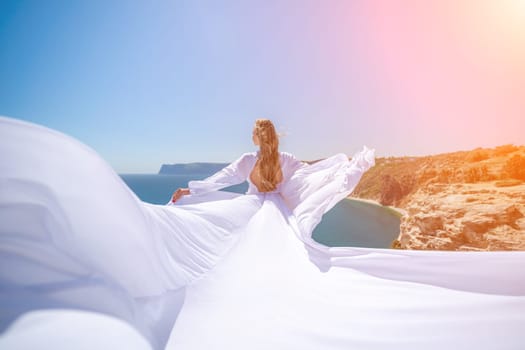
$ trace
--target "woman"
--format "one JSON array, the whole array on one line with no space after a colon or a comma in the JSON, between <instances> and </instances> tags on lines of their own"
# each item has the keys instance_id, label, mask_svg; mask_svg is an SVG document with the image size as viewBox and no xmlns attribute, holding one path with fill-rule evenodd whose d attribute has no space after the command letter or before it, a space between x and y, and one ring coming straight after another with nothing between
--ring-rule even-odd
<instances>
[{"instance_id":1,"label":"woman","mask_svg":"<svg viewBox=\"0 0 525 350\"><path fill-rule=\"evenodd\" d=\"M105 342L106 347L145 349L139 342L122 344L126 332L114 322L103 332L90 333L89 329L100 329L100 318L84 314L75 315L83 322L60 322L59 309L84 310L132 325L138 338L147 339L153 349L184 349L271 349L420 349L465 348L488 349L519 349L523 342L522 330L525 319L525 252L437 252L325 246L314 241L310 235L324 213L351 192L363 174L373 163L373 151L365 148L350 159L341 153L309 166L278 150L275 131L270 121L257 121L253 140L261 146L259 152L247 153L209 179L189 182L189 189L177 192L166 206L141 202L95 152L70 137L37 125L8 118L0 119L0 322L3 331L0 347L36 346L53 338L64 348L76 348L75 340ZM247 180L250 186L245 196L216 190ZM37 309L58 310L44 319L39 314L28 322L17 322ZM45 324L47 332L38 331ZM70 339L64 333L76 335Z\"/></svg>"},{"instance_id":2,"label":"woman","mask_svg":"<svg viewBox=\"0 0 525 350\"><path fill-rule=\"evenodd\" d=\"M185 195L194 194L202 194L213 190L217 190L227 186L238 184L247 180L250 185L246 194L280 192L281 186L286 181L300 168L307 165L299 161L289 153L283 152L278 152L279 140L273 124L269 119L257 119L252 134L253 144L260 147L259 152L245 153L237 160L221 171L203 181L189 181L189 188L180 188L172 195L172 202L174 203ZM373 162L372 152L370 153L371 158Z\"/></svg>"},{"instance_id":3,"label":"woman","mask_svg":"<svg viewBox=\"0 0 525 350\"><path fill-rule=\"evenodd\" d=\"M236 222L228 226L229 232L238 228L244 228L254 215L263 216L268 212L262 209L264 203L271 204L277 209L276 213L269 214L265 220L274 220L276 215L287 217L285 228L292 231L302 239L311 242L316 249L308 251L313 262L322 270L327 269L325 256L320 256L316 250L327 248L318 244L311 239L311 233L324 214L342 199L349 195L358 182L364 172L374 164L374 151L365 147L354 155L351 162L345 154L338 154L312 165L301 162L289 153L278 151L279 140L273 123L267 119L257 119L252 134L253 143L259 147L259 151L246 153L219 172L201 181L189 181L189 188L180 188L173 193L170 205L177 203L176 208L193 211L201 207L191 207L187 204L208 202L206 210L198 210L200 219L213 227L212 231L221 231L224 220L231 214L235 214ZM248 188L245 197L217 191L223 188L244 182L248 181ZM215 264L215 260L206 264L201 260L197 269L203 271L209 269ZM231 241L232 246L239 235L229 235L228 240L221 236L221 241ZM220 214L207 217L216 210L220 210ZM187 272L195 277L199 274L195 271ZM215 203L216 199L225 199L229 200ZM191 224L184 231L192 231ZM212 256L225 254L213 252ZM214 242L213 249L218 246L218 242Z\"/></svg>"},{"instance_id":4,"label":"woman","mask_svg":"<svg viewBox=\"0 0 525 350\"><path fill-rule=\"evenodd\" d=\"M249 163L255 161L253 168L246 178L238 177L240 170L236 169L231 175L236 177L234 181L239 183L249 178L251 184L260 192L270 192L276 189L277 185L283 180L283 175L281 167L282 157L291 157L291 155L279 154L278 148L279 142L273 123L267 119L257 119L252 134L253 145L260 146L259 152L255 155L245 155L235 163L242 167L247 162ZM172 202L174 203L184 195L195 193L196 189L180 188L172 195ZM215 178L208 179L207 183L216 180L217 175ZM253 192L254 188L249 188L248 193ZM298 162L295 162L296 167Z\"/></svg>"}]
</instances>

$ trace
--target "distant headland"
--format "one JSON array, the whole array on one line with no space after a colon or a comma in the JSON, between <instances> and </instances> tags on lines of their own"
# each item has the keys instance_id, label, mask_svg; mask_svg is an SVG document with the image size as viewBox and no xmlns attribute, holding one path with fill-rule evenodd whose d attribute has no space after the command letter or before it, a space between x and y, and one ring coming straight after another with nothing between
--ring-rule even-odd
<instances>
[{"instance_id":1,"label":"distant headland","mask_svg":"<svg viewBox=\"0 0 525 350\"><path fill-rule=\"evenodd\" d=\"M212 174L222 169L230 163L217 163L199 162L194 163L178 164L162 164L158 174L163 175L193 175Z\"/></svg>"}]
</instances>

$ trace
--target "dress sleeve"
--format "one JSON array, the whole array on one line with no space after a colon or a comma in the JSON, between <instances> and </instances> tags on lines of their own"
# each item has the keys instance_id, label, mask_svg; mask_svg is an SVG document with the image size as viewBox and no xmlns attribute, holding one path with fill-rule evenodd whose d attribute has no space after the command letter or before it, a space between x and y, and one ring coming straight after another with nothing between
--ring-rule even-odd
<instances>
[{"instance_id":1,"label":"dress sleeve","mask_svg":"<svg viewBox=\"0 0 525 350\"><path fill-rule=\"evenodd\" d=\"M350 161L344 153L337 154L313 164L302 166L294 171L292 175L282 187L281 194L285 202L292 211L297 220L303 235L309 236L320 221L322 216L336 204L351 193L364 173L375 164L375 150L366 147L355 153Z\"/></svg>"},{"instance_id":2,"label":"dress sleeve","mask_svg":"<svg viewBox=\"0 0 525 350\"><path fill-rule=\"evenodd\" d=\"M219 190L223 188L242 183L246 180L253 165L254 156L250 153L244 153L241 157L213 175L203 180L197 180L189 181L188 187L192 195L198 195Z\"/></svg>"}]
</instances>

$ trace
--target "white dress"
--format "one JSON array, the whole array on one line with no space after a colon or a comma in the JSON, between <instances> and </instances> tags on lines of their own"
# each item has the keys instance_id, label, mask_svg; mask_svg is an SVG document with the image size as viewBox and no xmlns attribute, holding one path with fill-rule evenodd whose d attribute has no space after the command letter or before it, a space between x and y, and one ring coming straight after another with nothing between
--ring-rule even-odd
<instances>
[{"instance_id":1,"label":"white dress","mask_svg":"<svg viewBox=\"0 0 525 350\"><path fill-rule=\"evenodd\" d=\"M423 349L521 349L525 338L525 252L467 252L415 251L346 247L327 247L314 241L310 235L324 213L349 194L373 162L373 151L365 148L349 160L343 153L311 165L303 164L286 152L280 152L284 180L273 193L260 193L252 183L244 196L217 190L248 179L258 153L246 153L223 170L205 180L189 182L191 194L175 204L157 205L141 202L112 169L94 151L70 137L38 125L0 117L0 332L0 348L33 348L44 341L61 348L104 347L136 349Z\"/></svg>"}]
</instances>

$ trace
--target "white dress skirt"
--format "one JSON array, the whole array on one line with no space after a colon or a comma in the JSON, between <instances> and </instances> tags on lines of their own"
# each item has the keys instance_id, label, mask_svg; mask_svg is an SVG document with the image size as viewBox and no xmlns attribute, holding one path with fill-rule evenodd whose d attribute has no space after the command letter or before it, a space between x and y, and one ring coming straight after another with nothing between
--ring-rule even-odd
<instances>
[{"instance_id":1,"label":"white dress skirt","mask_svg":"<svg viewBox=\"0 0 525 350\"><path fill-rule=\"evenodd\" d=\"M279 153L284 180L272 193L260 193L250 181L247 194L233 194L219 189L247 180L259 154L245 153L240 158L208 179L189 182L191 194L175 204L157 205L142 202L96 152L72 138L36 124L0 117L0 348L34 348L45 341L56 348L211 349L522 349L525 341L525 252L470 252L416 251L347 247L326 247L310 237L323 214L352 192L364 172L374 165L374 151L365 147L350 159L341 153L309 166L285 152Z\"/></svg>"}]
</instances>

